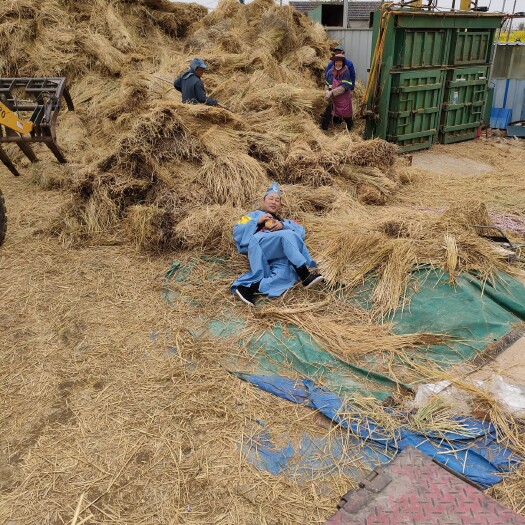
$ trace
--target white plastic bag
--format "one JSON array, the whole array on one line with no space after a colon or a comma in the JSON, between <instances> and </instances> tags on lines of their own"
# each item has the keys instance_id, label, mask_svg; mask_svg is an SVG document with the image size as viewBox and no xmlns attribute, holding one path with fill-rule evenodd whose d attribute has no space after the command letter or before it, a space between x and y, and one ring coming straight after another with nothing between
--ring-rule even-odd
<instances>
[{"instance_id":1,"label":"white plastic bag","mask_svg":"<svg viewBox=\"0 0 525 525\"><path fill-rule=\"evenodd\" d=\"M431 383L419 385L413 402L413 406L418 408L426 403L430 397L441 392L452 384L448 381L441 381L436 383Z\"/></svg>"},{"instance_id":2,"label":"white plastic bag","mask_svg":"<svg viewBox=\"0 0 525 525\"><path fill-rule=\"evenodd\" d=\"M489 388L489 392L493 394L496 399L510 412L519 416L525 416L525 387L505 382L502 377L498 375L493 375Z\"/></svg>"}]
</instances>

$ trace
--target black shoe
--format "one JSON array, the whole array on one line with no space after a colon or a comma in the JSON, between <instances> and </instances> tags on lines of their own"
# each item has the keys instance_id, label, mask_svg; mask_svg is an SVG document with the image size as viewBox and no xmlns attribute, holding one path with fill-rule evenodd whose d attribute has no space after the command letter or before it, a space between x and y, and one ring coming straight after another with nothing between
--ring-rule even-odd
<instances>
[{"instance_id":1,"label":"black shoe","mask_svg":"<svg viewBox=\"0 0 525 525\"><path fill-rule=\"evenodd\" d=\"M304 281L310 274L310 273L307 266L305 265L303 265L299 267L295 267L295 269L301 281Z\"/></svg>"},{"instance_id":2,"label":"black shoe","mask_svg":"<svg viewBox=\"0 0 525 525\"><path fill-rule=\"evenodd\" d=\"M309 274L306 278L302 280L302 283L305 288L311 288L324 281L324 277L320 274L312 275L314 274Z\"/></svg>"},{"instance_id":3,"label":"black shoe","mask_svg":"<svg viewBox=\"0 0 525 525\"><path fill-rule=\"evenodd\" d=\"M254 292L251 287L247 287L241 285L236 288L235 293L244 303L250 306L254 307L255 303Z\"/></svg>"}]
</instances>

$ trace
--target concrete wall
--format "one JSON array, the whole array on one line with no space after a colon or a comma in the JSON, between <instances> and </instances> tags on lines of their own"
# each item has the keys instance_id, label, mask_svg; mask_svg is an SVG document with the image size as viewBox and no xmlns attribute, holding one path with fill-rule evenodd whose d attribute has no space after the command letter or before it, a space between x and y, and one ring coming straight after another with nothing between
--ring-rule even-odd
<instances>
[{"instance_id":1,"label":"concrete wall","mask_svg":"<svg viewBox=\"0 0 525 525\"><path fill-rule=\"evenodd\" d=\"M521 80L525 80L525 43L521 44L497 44L493 62L492 77L495 78L507 78Z\"/></svg>"},{"instance_id":2,"label":"concrete wall","mask_svg":"<svg viewBox=\"0 0 525 525\"><path fill-rule=\"evenodd\" d=\"M365 84L368 79L368 69L370 64L372 40L372 30L367 28L363 29L353 28L349 29L335 28L327 28L326 31L329 38L336 41L344 47L346 56L353 62L356 72L356 78Z\"/></svg>"}]
</instances>

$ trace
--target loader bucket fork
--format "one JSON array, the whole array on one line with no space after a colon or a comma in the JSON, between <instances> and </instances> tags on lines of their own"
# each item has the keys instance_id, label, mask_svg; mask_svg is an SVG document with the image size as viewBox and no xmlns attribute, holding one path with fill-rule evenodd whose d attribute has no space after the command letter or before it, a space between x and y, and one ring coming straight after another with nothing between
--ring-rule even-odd
<instances>
[{"instance_id":1,"label":"loader bucket fork","mask_svg":"<svg viewBox=\"0 0 525 525\"><path fill-rule=\"evenodd\" d=\"M70 111L74 111L73 103L66 86L66 79L61 77L53 78L0 78L0 159L14 176L20 175L7 153L2 147L2 143L15 143L32 163L39 161L30 144L39 142L44 143L51 151L60 163L65 163L66 160L56 141L56 124L60 108L60 101L63 96ZM23 120L26 114L28 119Z\"/></svg>"}]
</instances>

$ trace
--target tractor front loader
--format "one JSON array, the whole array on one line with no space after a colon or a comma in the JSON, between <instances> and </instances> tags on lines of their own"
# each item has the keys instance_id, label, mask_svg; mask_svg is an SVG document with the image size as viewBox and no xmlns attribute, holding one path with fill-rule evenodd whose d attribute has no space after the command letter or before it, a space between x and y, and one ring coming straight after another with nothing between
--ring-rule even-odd
<instances>
[{"instance_id":1,"label":"tractor front loader","mask_svg":"<svg viewBox=\"0 0 525 525\"><path fill-rule=\"evenodd\" d=\"M20 175L5 149L1 147L3 143L15 143L28 159L33 163L39 161L30 143L44 143L51 151L60 163L65 163L66 160L56 141L56 125L60 109L60 102L63 97L70 111L74 110L72 100L66 86L66 79L62 77L47 78L0 78L0 160L15 177ZM4 199L0 191L0 246L5 238L6 220Z\"/></svg>"}]
</instances>

